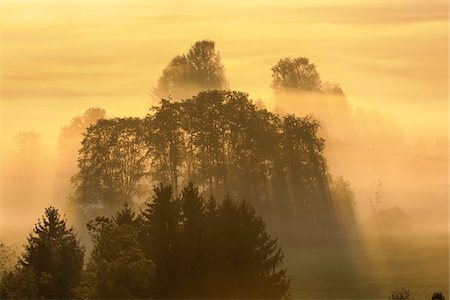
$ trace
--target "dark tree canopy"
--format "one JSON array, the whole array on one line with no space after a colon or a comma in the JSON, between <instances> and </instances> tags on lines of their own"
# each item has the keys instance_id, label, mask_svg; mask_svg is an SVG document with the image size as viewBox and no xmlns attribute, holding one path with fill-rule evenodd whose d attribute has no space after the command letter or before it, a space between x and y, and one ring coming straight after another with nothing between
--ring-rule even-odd
<instances>
[{"instance_id":1,"label":"dark tree canopy","mask_svg":"<svg viewBox=\"0 0 450 300\"><path fill-rule=\"evenodd\" d=\"M307 57L298 57L296 58L286 57L279 60L276 65L271 68L272 72L272 87L276 94L283 92L303 91L314 92L319 92L334 95L345 96L344 92L338 84L334 84L327 82L323 82L315 64L313 64Z\"/></svg>"},{"instance_id":2,"label":"dark tree canopy","mask_svg":"<svg viewBox=\"0 0 450 300\"><path fill-rule=\"evenodd\" d=\"M89 127L82 144L78 161L79 171L72 179L75 186L76 199L85 206L98 207L103 207L110 210L116 210L120 204L138 195L141 187L140 181L147 173L146 166L148 149L145 145L143 139L143 121L138 118L116 118L112 119L101 119L94 125Z\"/></svg>"},{"instance_id":3,"label":"dark tree canopy","mask_svg":"<svg viewBox=\"0 0 450 300\"><path fill-rule=\"evenodd\" d=\"M389 300L414 300L414 298L409 290L403 288L400 290L396 290L392 291L389 297Z\"/></svg>"},{"instance_id":4,"label":"dark tree canopy","mask_svg":"<svg viewBox=\"0 0 450 300\"><path fill-rule=\"evenodd\" d=\"M445 300L445 298L442 292L434 292L431 298L431 300Z\"/></svg>"},{"instance_id":5,"label":"dark tree canopy","mask_svg":"<svg viewBox=\"0 0 450 300\"><path fill-rule=\"evenodd\" d=\"M138 241L138 221L135 215L126 204L125 207L111 218L99 217L87 224L90 231L94 246L84 274L82 283L77 290L78 296L84 299L134 299L151 298L153 294L155 270L155 267L152 261L146 258Z\"/></svg>"},{"instance_id":6,"label":"dark tree canopy","mask_svg":"<svg viewBox=\"0 0 450 300\"><path fill-rule=\"evenodd\" d=\"M222 63L219 54L215 48L215 42L211 40L203 40L195 43L186 54L175 56L171 61L164 69L162 74L153 90L154 96L158 99L169 97L176 100L191 96L202 90L211 89L222 89L227 87L227 83Z\"/></svg>"},{"instance_id":7,"label":"dark tree canopy","mask_svg":"<svg viewBox=\"0 0 450 300\"><path fill-rule=\"evenodd\" d=\"M302 90L309 91L320 91L322 82L321 81L320 75L315 66L308 58L304 57L293 58L288 57L280 59L276 65L272 69L272 86L275 91L280 91L284 89Z\"/></svg>"},{"instance_id":8,"label":"dark tree canopy","mask_svg":"<svg viewBox=\"0 0 450 300\"><path fill-rule=\"evenodd\" d=\"M140 235L140 240L145 253L154 262L156 267L155 290L155 296L158 298L165 296L173 289L176 281L176 261L175 259L177 248L176 242L178 238L180 219L180 212L179 201L173 198L173 192L171 187L160 184L154 188L153 200L146 203L146 207L142 212L142 229Z\"/></svg>"},{"instance_id":9,"label":"dark tree canopy","mask_svg":"<svg viewBox=\"0 0 450 300\"><path fill-rule=\"evenodd\" d=\"M83 262L84 250L80 245L79 241L72 228L67 228L66 221L60 217L58 210L52 207L45 209L45 214L38 222L29 237L28 242L25 246L25 251L16 272L10 273L7 277L6 297L15 298L67 299L73 297L73 289L78 285Z\"/></svg>"},{"instance_id":10,"label":"dark tree canopy","mask_svg":"<svg viewBox=\"0 0 450 300\"><path fill-rule=\"evenodd\" d=\"M4 275L5 272L9 271L14 267L11 267L15 264L13 263L15 256L15 252L11 247L7 245L1 240L0 241L0 276Z\"/></svg>"},{"instance_id":11,"label":"dark tree canopy","mask_svg":"<svg viewBox=\"0 0 450 300\"><path fill-rule=\"evenodd\" d=\"M222 199L229 195L236 199L246 199L261 213L269 224L279 218L289 221L283 223L284 228L277 228L285 233L293 233L298 237L313 235L325 237L335 236L339 231L330 192L326 162L323 156L324 142L318 135L319 123L308 117L303 118L290 115L282 117L256 107L245 93L234 91L210 90L180 102L161 101L161 105L153 108L143 120L137 118L117 119L103 119L87 129L78 161L79 171L74 178L78 203L86 207L101 207L114 210L120 202L133 200L141 193L144 180L173 186L175 196L180 194L179 187L193 181L205 195Z\"/></svg>"},{"instance_id":12,"label":"dark tree canopy","mask_svg":"<svg viewBox=\"0 0 450 300\"><path fill-rule=\"evenodd\" d=\"M271 238L265 230L265 224L245 202L238 204L228 199L218 206L211 199L207 204L197 187L189 183L182 191L179 199L173 197L172 189L168 186L160 185L155 188L153 201L148 203L142 214L143 218L141 238L148 257L156 264L156 284L155 297L160 298L281 298L287 296L289 291L289 282L286 275L286 270L282 268L283 256L276 239Z\"/></svg>"},{"instance_id":13,"label":"dark tree canopy","mask_svg":"<svg viewBox=\"0 0 450 300\"><path fill-rule=\"evenodd\" d=\"M77 161L83 138L86 133L88 127L94 124L97 120L105 118L106 115L105 110L97 107L92 107L88 109L81 115L74 117L69 124L62 126L57 143L58 156L57 165L57 181L55 185L56 195L60 195L62 197L67 197L68 193L72 193L72 187L69 179L77 172ZM70 202L66 209L71 210L76 210L76 205L73 207L70 206L74 203ZM85 227L81 224L75 224L76 227ZM81 216L81 213L76 215ZM83 232L80 233L83 237ZM84 224L84 221L80 222Z\"/></svg>"}]
</instances>

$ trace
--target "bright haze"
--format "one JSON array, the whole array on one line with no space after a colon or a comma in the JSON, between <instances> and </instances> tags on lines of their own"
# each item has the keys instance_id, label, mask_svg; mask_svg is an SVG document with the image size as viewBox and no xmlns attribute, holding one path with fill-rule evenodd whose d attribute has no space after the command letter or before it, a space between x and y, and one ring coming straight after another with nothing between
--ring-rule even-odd
<instances>
[{"instance_id":1,"label":"bright haze","mask_svg":"<svg viewBox=\"0 0 450 300\"><path fill-rule=\"evenodd\" d=\"M362 223L369 213L369 200L378 181L383 183L383 205L387 208L399 206L418 222L447 226L447 59L447 1L395 1L318 0L314 1L188 1L56 1L34 2L4 1L0 4L0 50L1 170L1 237L14 242L22 240L32 223L16 224L22 219L37 219L45 205L63 203L67 195L55 192L57 179L55 161L57 142L61 127L91 107L102 107L109 116L145 116L150 106L157 103L150 94L163 69L175 55L183 53L197 40L213 39L221 55L231 89L248 92L253 100L261 99L267 107L301 115L315 111L302 110L301 105L276 103L271 86L271 69L281 57L308 57L317 67L323 79L338 84L344 90L349 107L352 130L358 131L355 137L344 121L339 125L328 125L340 118L332 113L317 117L323 122L324 136L334 135L347 146L330 141L326 153L332 173L343 176L352 183ZM18 133L32 131L41 134L44 171L27 177L20 185L8 179L14 170L14 156ZM35 191L18 195L19 191L28 189Z\"/></svg>"}]
</instances>

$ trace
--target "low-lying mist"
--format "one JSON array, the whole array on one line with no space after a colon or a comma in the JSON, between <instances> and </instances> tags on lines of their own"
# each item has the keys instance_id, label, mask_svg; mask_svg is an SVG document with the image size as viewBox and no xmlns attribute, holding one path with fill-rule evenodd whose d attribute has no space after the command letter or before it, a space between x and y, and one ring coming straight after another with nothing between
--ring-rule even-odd
<instances>
[{"instance_id":1,"label":"low-lying mist","mask_svg":"<svg viewBox=\"0 0 450 300\"><path fill-rule=\"evenodd\" d=\"M360 213L360 222L365 222L372 213L370 208L377 186L381 183L381 208L401 207L417 222L423 226L435 227L445 231L448 223L447 210L447 138L432 133L428 136L418 136L411 132L404 132L392 114L374 109L368 110L353 106L344 95L332 95L309 92L288 92L274 96L276 109L284 113L291 113L299 115L311 115L320 121L321 127L320 134L326 140L325 154L332 174L341 175L350 182L356 196L357 207Z\"/></svg>"},{"instance_id":2,"label":"low-lying mist","mask_svg":"<svg viewBox=\"0 0 450 300\"><path fill-rule=\"evenodd\" d=\"M436 286L445 288L448 281L448 236L447 137L432 133L416 135L413 128L408 132L389 111L357 107L340 89L338 93L316 90L287 90L275 91L273 97L254 102L256 106L265 107L279 115L311 116L320 122L319 136L325 140L325 155L329 175L336 179L342 176L343 181L354 194L357 224L349 238L339 245L317 244L311 241L291 242L282 241L286 257L286 265L292 280L293 296L300 298L335 298L383 297L395 288L406 287L412 290L417 297L428 297ZM72 178L78 171L77 160L86 129L100 119L115 116L100 108L91 107L83 114L66 120L63 124L54 124L53 136L59 137L48 146L40 133L35 131L23 131L10 138L14 143L3 146L0 173L1 193L0 239L20 253L27 236L46 206L52 205L61 209L70 224L75 224L85 244L90 244L86 238L84 225L77 223L80 215L73 215L70 200L74 194ZM229 87L222 66L211 41L206 41L210 56L214 58L220 71L213 85L198 85L195 80L202 81L189 63L189 54L175 57L164 70L153 95L173 101L189 98L202 89ZM175 74L182 74L175 81L181 88L172 82Z\"/></svg>"}]
</instances>

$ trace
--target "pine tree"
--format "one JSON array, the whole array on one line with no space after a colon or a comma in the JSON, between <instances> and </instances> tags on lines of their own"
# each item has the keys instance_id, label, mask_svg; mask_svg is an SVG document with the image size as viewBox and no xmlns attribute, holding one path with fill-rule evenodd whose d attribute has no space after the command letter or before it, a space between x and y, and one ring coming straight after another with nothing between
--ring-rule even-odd
<instances>
[{"instance_id":1,"label":"pine tree","mask_svg":"<svg viewBox=\"0 0 450 300\"><path fill-rule=\"evenodd\" d=\"M216 212L215 223L210 225L214 229L213 239L207 242L215 246L214 253L216 266L214 271L208 274L209 281L206 285L211 289L208 293L208 297L221 298L262 298L269 299L289 297L289 280L286 274L286 269L282 269L283 254L277 240L273 238L266 232L264 222L246 202L236 203L227 198L218 208Z\"/></svg>"},{"instance_id":2,"label":"pine tree","mask_svg":"<svg viewBox=\"0 0 450 300\"><path fill-rule=\"evenodd\" d=\"M20 262L20 270L28 274L34 273L37 279L38 290L37 298L71 298L73 295L73 288L78 285L83 262L84 251L72 227L67 229L66 220L61 218L57 209L53 207L45 208L45 213L41 220L38 221L28 239L28 243L25 247L25 252Z\"/></svg>"},{"instance_id":3,"label":"pine tree","mask_svg":"<svg viewBox=\"0 0 450 300\"><path fill-rule=\"evenodd\" d=\"M176 272L174 271L177 265L175 252L177 244L179 232L180 213L179 202L172 197L173 193L172 187L161 184L154 187L153 201L146 203L146 207L142 213L142 227L140 237L141 243L147 257L153 261L156 267L155 290L155 297L159 298L163 298L168 296L176 284Z\"/></svg>"},{"instance_id":4,"label":"pine tree","mask_svg":"<svg viewBox=\"0 0 450 300\"><path fill-rule=\"evenodd\" d=\"M206 259L209 242L206 235L207 229L209 225L206 221L205 216L205 204L202 196L199 192L198 188L193 185L193 183L189 183L182 191L180 200L182 213L180 235L178 242L175 256L178 262L177 271L179 281L179 285L174 294L175 297L189 297L194 298L205 297L204 288L205 278L210 275Z\"/></svg>"}]
</instances>

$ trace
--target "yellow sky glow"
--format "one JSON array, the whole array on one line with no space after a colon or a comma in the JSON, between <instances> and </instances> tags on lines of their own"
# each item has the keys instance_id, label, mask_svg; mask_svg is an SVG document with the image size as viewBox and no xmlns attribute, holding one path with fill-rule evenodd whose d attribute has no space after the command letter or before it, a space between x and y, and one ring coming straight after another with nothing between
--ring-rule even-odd
<instances>
[{"instance_id":1,"label":"yellow sky glow","mask_svg":"<svg viewBox=\"0 0 450 300\"><path fill-rule=\"evenodd\" d=\"M0 4L1 14L0 32L1 52L0 62L1 80L1 138L7 145L16 132L36 129L48 145L54 146L60 126L93 105L105 108L109 116L144 115L151 104L150 91L164 67L174 55L185 52L195 41L206 38L215 40L225 65L231 88L246 91L254 98L261 98L269 104L272 100L270 69L279 58L286 56L307 56L315 63L325 80L339 83L354 106L378 110L393 115L402 129L413 135L447 135L447 1L389 1L385 0L357 1L284 1L177 1L4 1Z\"/></svg>"}]
</instances>

